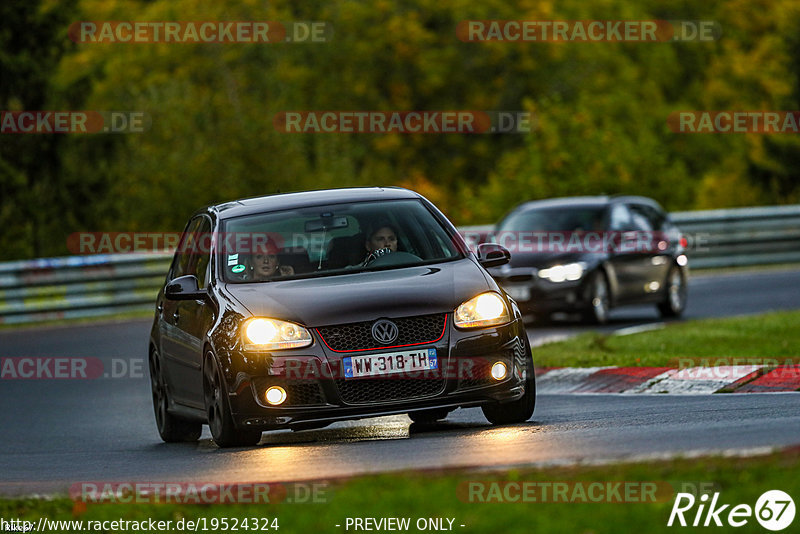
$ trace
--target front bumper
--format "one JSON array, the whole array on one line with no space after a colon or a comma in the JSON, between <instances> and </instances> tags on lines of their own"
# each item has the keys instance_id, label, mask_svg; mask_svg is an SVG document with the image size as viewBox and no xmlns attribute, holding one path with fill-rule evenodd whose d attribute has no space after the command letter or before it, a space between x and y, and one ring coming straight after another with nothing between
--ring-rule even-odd
<instances>
[{"instance_id":1,"label":"front bumper","mask_svg":"<svg viewBox=\"0 0 800 534\"><path fill-rule=\"evenodd\" d=\"M524 373L532 372L531 355L525 353L524 328L519 317L504 326L462 332L452 326L452 314L449 314L445 334L437 342L410 347L416 349L436 348L439 364L436 371L422 371L387 377L343 378L341 361L354 353L334 351L323 342L318 332L313 332L314 344L308 348L258 354L236 351L220 354L228 383L229 399L234 420L239 427L268 430L330 423L335 421L389 415L430 408L456 408L516 400L524 394ZM287 401L279 406L271 406L266 402L264 393L271 385L279 385L287 391ZM497 361L504 361L508 370L506 377L498 382L489 375L490 366ZM386 353L384 349L357 352L361 355Z\"/></svg>"}]
</instances>

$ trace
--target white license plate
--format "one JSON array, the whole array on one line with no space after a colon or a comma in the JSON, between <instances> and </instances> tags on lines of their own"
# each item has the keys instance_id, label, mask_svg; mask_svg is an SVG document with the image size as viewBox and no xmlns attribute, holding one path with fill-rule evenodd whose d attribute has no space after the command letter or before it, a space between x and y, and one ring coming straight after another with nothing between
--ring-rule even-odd
<instances>
[{"instance_id":1,"label":"white license plate","mask_svg":"<svg viewBox=\"0 0 800 534\"><path fill-rule=\"evenodd\" d=\"M503 288L509 295L513 299L519 301L525 301L530 300L530 288L526 286L509 286Z\"/></svg>"},{"instance_id":2,"label":"white license plate","mask_svg":"<svg viewBox=\"0 0 800 534\"><path fill-rule=\"evenodd\" d=\"M354 356L343 358L345 378L355 378L369 376L377 376L400 373L437 369L438 363L436 349L431 348L417 350L358 356Z\"/></svg>"}]
</instances>

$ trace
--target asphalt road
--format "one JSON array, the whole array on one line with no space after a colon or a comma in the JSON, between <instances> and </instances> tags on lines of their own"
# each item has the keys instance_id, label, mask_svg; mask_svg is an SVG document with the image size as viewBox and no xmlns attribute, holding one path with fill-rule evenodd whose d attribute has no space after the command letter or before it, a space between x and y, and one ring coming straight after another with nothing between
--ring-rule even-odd
<instances>
[{"instance_id":1,"label":"asphalt road","mask_svg":"<svg viewBox=\"0 0 800 534\"><path fill-rule=\"evenodd\" d=\"M200 442L192 444L163 444L155 429L144 357L149 322L132 322L0 332L0 356L94 356L104 361L105 371L117 371L123 376L83 380L0 380L0 444L0 494L24 494L64 490L78 481L281 481L323 478L392 470L450 467L481 467L579 462L699 452L739 450L800 444L800 413L796 394L695 396L541 396L531 422L509 427L489 427L479 409L457 410L444 423L426 427L413 426L405 416L341 423L319 430L265 433L260 446L250 449L219 450L212 444L206 429ZM800 307L800 271L728 275L692 280L687 317L733 315ZM659 320L650 308L616 312L610 330ZM530 330L536 339L552 330L570 333L581 328L560 325Z\"/></svg>"},{"instance_id":2,"label":"asphalt road","mask_svg":"<svg viewBox=\"0 0 800 534\"><path fill-rule=\"evenodd\" d=\"M781 271L747 272L692 276L689 285L688 304L683 319L696 319L753 314L776 310L800 309L800 270L782 270ZM573 322L555 321L543 326L531 325L528 331L532 346L591 330L597 330L610 333L619 330L645 325L654 326L662 321L655 306L630 306L611 311L609 323L600 328L588 326L580 326Z\"/></svg>"}]
</instances>

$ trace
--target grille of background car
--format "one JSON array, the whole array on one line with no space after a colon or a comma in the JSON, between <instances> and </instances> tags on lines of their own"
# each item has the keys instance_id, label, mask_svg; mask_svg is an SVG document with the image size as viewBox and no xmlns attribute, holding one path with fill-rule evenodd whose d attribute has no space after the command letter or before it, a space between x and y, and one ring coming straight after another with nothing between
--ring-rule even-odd
<instances>
[{"instance_id":1,"label":"grille of background car","mask_svg":"<svg viewBox=\"0 0 800 534\"><path fill-rule=\"evenodd\" d=\"M380 349L384 347L373 338L371 330L375 320L357 323L322 327L316 329L328 347L337 352L371 349ZM420 316L389 319L398 326L398 337L390 346L412 345L430 343L438 340L443 336L447 318L447 314L433 314Z\"/></svg>"}]
</instances>

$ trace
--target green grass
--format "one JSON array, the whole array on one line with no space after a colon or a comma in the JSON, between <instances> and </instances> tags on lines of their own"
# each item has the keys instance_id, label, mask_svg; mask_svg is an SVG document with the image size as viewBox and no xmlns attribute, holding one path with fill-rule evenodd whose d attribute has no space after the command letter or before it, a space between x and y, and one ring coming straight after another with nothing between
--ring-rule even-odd
<instances>
[{"instance_id":1,"label":"green grass","mask_svg":"<svg viewBox=\"0 0 800 534\"><path fill-rule=\"evenodd\" d=\"M772 271L783 271L790 270L794 271L800 268L800 263L794 262L789 263L764 264L758 265L744 265L740 266L718 267L701 268L691 267L692 276L698 275L701 276L707 275L730 274L756 273Z\"/></svg>"},{"instance_id":2,"label":"green grass","mask_svg":"<svg viewBox=\"0 0 800 534\"><path fill-rule=\"evenodd\" d=\"M60 520L93 520L135 519L178 520L182 518L278 517L279 532L344 532L347 517L410 517L413 523L420 517L453 518L455 532L517 533L530 532L586 533L668 532L687 530L666 525L677 492L701 486L720 493L720 503L755 505L759 496L767 490L780 489L797 499L800 494L800 452L796 449L761 457L744 459L719 457L585 467L526 469L487 473L464 472L384 474L334 482L327 488L325 503L278 503L239 505L101 504L77 505L67 498L53 500L25 499L0 500L0 516L6 520L18 518L36 522L39 517ZM609 502L541 502L541 490L537 491L537 502L470 502L468 487L470 481L492 482L579 483L584 489L592 482L653 482L658 488L655 501ZM737 532L765 532L753 517ZM695 506L686 518L694 518ZM488 498L488 489L478 493Z\"/></svg>"},{"instance_id":3,"label":"green grass","mask_svg":"<svg viewBox=\"0 0 800 534\"><path fill-rule=\"evenodd\" d=\"M688 321L669 324L663 329L624 336L616 336L594 333L583 334L571 339L534 348L534 361L538 367L569 366L580 367L613 365L620 366L660 366L677 365L680 358L746 358L776 359L782 363L789 358L797 360L800 356L800 310L742 317Z\"/></svg>"}]
</instances>

